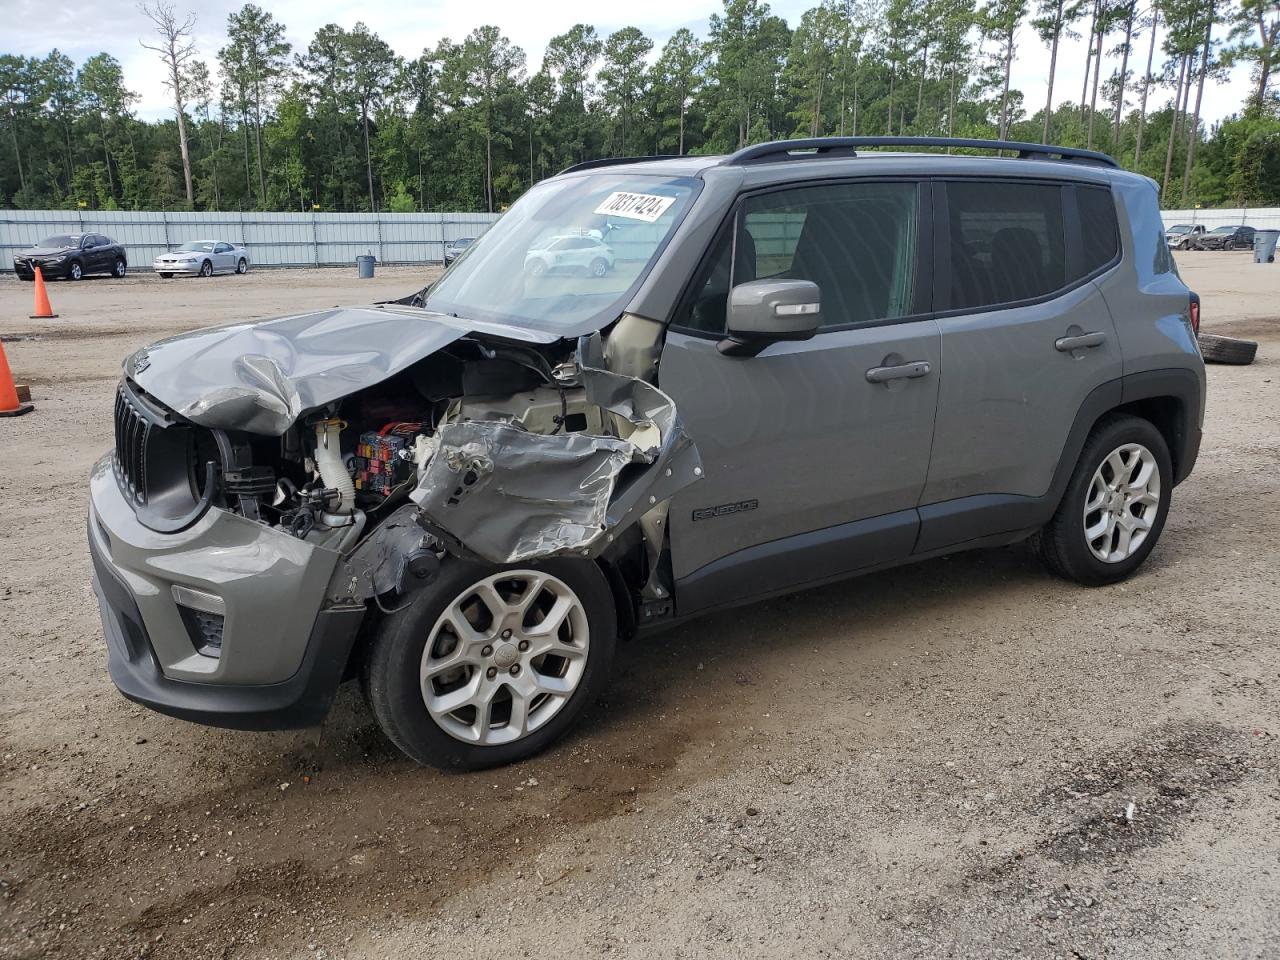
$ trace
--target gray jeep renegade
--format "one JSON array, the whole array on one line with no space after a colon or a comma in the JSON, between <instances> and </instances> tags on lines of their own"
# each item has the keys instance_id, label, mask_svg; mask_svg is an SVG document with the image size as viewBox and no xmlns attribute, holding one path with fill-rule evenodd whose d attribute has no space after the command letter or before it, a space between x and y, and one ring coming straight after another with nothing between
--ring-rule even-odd
<instances>
[{"instance_id":1,"label":"gray jeep renegade","mask_svg":"<svg viewBox=\"0 0 1280 960\"><path fill-rule=\"evenodd\" d=\"M203 723L260 730L321 723L343 679L359 678L373 713L392 741L416 761L470 769L524 758L558 738L605 685L617 640L701 613L924 558L1031 538L1052 571L1086 586L1107 585L1131 576L1157 544L1176 485L1192 471L1200 442L1206 377L1195 337L1200 303L1180 280L1167 249L1154 184L1094 152L1016 143L905 138L832 138L759 144L725 157L642 158L581 164L535 186L431 286L402 300L197 331L155 344L127 358L115 403L116 447L93 468L88 530L113 680L126 697L165 713ZM610 270L537 270L529 253L570 237L613 252Z\"/></svg>"}]
</instances>

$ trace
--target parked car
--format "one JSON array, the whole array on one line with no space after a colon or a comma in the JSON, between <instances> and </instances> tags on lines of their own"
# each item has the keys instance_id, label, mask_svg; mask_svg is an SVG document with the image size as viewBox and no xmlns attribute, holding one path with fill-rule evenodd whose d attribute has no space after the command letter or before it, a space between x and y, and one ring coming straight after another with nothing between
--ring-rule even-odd
<instances>
[{"instance_id":1,"label":"parked car","mask_svg":"<svg viewBox=\"0 0 1280 960\"><path fill-rule=\"evenodd\" d=\"M1199 224L1177 224L1167 230L1166 239L1171 249L1190 249L1193 243L1206 233L1206 228Z\"/></svg>"},{"instance_id":2,"label":"parked car","mask_svg":"<svg viewBox=\"0 0 1280 960\"><path fill-rule=\"evenodd\" d=\"M244 246L224 241L208 240L183 242L176 250L157 256L153 262L153 270L163 278L170 278L177 274L208 277L216 273L246 273L250 265L250 258Z\"/></svg>"},{"instance_id":3,"label":"parked car","mask_svg":"<svg viewBox=\"0 0 1280 960\"><path fill-rule=\"evenodd\" d=\"M49 236L33 247L18 251L14 256L15 272L21 280L33 280L36 266L40 267L44 279L64 278L76 281L89 274L107 274L123 278L127 271L127 254L124 246L101 234L81 233Z\"/></svg>"},{"instance_id":4,"label":"parked car","mask_svg":"<svg viewBox=\"0 0 1280 960\"><path fill-rule=\"evenodd\" d=\"M465 251L469 246L475 242L475 238L467 237L461 237L445 243L443 258L444 265L447 267Z\"/></svg>"},{"instance_id":5,"label":"parked car","mask_svg":"<svg viewBox=\"0 0 1280 960\"><path fill-rule=\"evenodd\" d=\"M1191 248L1199 250L1223 250L1252 249L1255 231L1251 226L1240 225L1219 227L1195 237L1191 243Z\"/></svg>"},{"instance_id":6,"label":"parked car","mask_svg":"<svg viewBox=\"0 0 1280 960\"><path fill-rule=\"evenodd\" d=\"M539 241L525 253L524 269L532 276L569 271L586 272L596 277L604 277L615 265L614 250L597 237L581 235L562 236L551 236Z\"/></svg>"},{"instance_id":7,"label":"parked car","mask_svg":"<svg viewBox=\"0 0 1280 960\"><path fill-rule=\"evenodd\" d=\"M431 286L394 302L204 329L159 342L128 357L115 402L115 448L92 468L87 526L113 681L129 699L198 723L258 729L313 725L325 718L341 680L357 675L382 730L411 758L446 768L474 768L521 759L551 744L605 688L616 643L697 615L912 561L1029 539L1052 572L1089 587L1132 577L1157 545L1177 486L1193 469L1200 444L1206 374L1196 343L1200 302L1179 277L1163 237L1155 183L1092 151L995 141L873 137L800 140L751 146L732 154L576 166L529 189L491 229L491 235ZM608 235L628 224L628 254L609 276L530 277L524 267L547 240ZM1016 157L922 154L928 147L1005 149ZM858 152L898 144L913 153Z\"/></svg>"}]
</instances>

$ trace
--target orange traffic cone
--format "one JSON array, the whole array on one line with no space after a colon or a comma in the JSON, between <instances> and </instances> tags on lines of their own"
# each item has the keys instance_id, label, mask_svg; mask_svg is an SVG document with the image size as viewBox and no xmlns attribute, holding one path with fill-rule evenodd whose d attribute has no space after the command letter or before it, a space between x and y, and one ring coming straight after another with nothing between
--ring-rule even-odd
<instances>
[{"instance_id":1,"label":"orange traffic cone","mask_svg":"<svg viewBox=\"0 0 1280 960\"><path fill-rule=\"evenodd\" d=\"M35 313L29 315L31 319L55 318L59 315L53 313L47 293L41 267L37 264L34 269L35 279Z\"/></svg>"},{"instance_id":2,"label":"orange traffic cone","mask_svg":"<svg viewBox=\"0 0 1280 960\"><path fill-rule=\"evenodd\" d=\"M34 410L33 404L20 402L8 364L2 342L0 342L0 417L19 416Z\"/></svg>"}]
</instances>

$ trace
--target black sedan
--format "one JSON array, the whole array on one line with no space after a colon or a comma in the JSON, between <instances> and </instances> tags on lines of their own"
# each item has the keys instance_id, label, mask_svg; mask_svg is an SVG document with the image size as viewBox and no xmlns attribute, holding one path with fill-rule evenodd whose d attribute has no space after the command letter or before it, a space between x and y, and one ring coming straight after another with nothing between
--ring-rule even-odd
<instances>
[{"instance_id":1,"label":"black sedan","mask_svg":"<svg viewBox=\"0 0 1280 960\"><path fill-rule=\"evenodd\" d=\"M1216 228L1193 239L1191 245L1193 249L1204 250L1225 250L1252 249L1254 240L1255 228L1249 226L1242 225L1238 226L1224 226Z\"/></svg>"},{"instance_id":2,"label":"black sedan","mask_svg":"<svg viewBox=\"0 0 1280 960\"><path fill-rule=\"evenodd\" d=\"M14 257L15 272L23 280L33 280L35 267L39 266L45 279L61 277L77 281L88 274L107 274L119 277L125 276L127 269L127 256L124 246L101 234L84 233L49 236L31 248L18 251Z\"/></svg>"}]
</instances>

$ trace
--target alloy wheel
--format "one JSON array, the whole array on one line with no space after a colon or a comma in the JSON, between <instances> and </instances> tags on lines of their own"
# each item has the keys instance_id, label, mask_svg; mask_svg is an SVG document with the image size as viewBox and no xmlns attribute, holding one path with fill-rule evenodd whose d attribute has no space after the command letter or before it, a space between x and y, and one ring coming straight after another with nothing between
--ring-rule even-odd
<instances>
[{"instance_id":1,"label":"alloy wheel","mask_svg":"<svg viewBox=\"0 0 1280 960\"><path fill-rule=\"evenodd\" d=\"M77 261L70 266L70 277L72 280L79 281L82 277L83 271L81 266Z\"/></svg>"},{"instance_id":2,"label":"alloy wheel","mask_svg":"<svg viewBox=\"0 0 1280 960\"><path fill-rule=\"evenodd\" d=\"M541 571L515 570L496 573L466 588L453 599L432 627L420 663L420 689L429 714L441 729L459 741L486 746L509 743L529 735L549 722L569 701L584 676L589 650L589 630L586 609L577 595L563 580Z\"/></svg>"},{"instance_id":3,"label":"alloy wheel","mask_svg":"<svg viewBox=\"0 0 1280 960\"><path fill-rule=\"evenodd\" d=\"M1088 489L1083 512L1084 536L1093 555L1104 562L1117 563L1126 560L1140 548L1150 532L1159 509L1161 492L1160 472L1156 459L1148 448L1138 443L1125 443L1110 453L1097 468Z\"/></svg>"}]
</instances>

